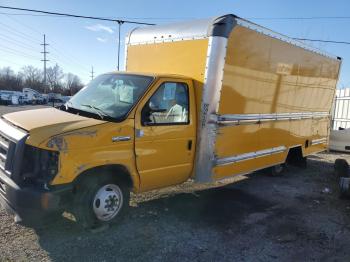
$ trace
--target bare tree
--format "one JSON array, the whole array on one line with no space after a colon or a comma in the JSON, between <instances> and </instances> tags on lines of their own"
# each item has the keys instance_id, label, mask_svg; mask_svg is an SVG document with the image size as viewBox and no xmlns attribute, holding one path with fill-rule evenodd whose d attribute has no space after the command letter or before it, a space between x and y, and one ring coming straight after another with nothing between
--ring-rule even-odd
<instances>
[{"instance_id":1,"label":"bare tree","mask_svg":"<svg viewBox=\"0 0 350 262\"><path fill-rule=\"evenodd\" d=\"M55 66L47 68L47 81L51 91L58 92L62 91L61 90L61 82L64 77L63 71L58 64L55 64Z\"/></svg>"},{"instance_id":2,"label":"bare tree","mask_svg":"<svg viewBox=\"0 0 350 262\"><path fill-rule=\"evenodd\" d=\"M11 78L9 77L14 76L14 71L9 67L5 67L1 69L0 72L1 76L3 76L5 78Z\"/></svg>"},{"instance_id":3,"label":"bare tree","mask_svg":"<svg viewBox=\"0 0 350 262\"><path fill-rule=\"evenodd\" d=\"M25 86L28 87L42 91L43 75L42 71L41 70L30 65L31 66L26 66L22 68L19 74L19 76L23 78Z\"/></svg>"},{"instance_id":4,"label":"bare tree","mask_svg":"<svg viewBox=\"0 0 350 262\"><path fill-rule=\"evenodd\" d=\"M65 75L65 81L64 86L66 90L67 94L72 95L76 93L82 86L82 84L80 79L78 76L71 73L69 73Z\"/></svg>"},{"instance_id":5,"label":"bare tree","mask_svg":"<svg viewBox=\"0 0 350 262\"><path fill-rule=\"evenodd\" d=\"M23 82L21 76L19 75L15 75L14 71L9 67L5 67L1 69L0 70L0 89L6 90L10 90L21 91Z\"/></svg>"},{"instance_id":6,"label":"bare tree","mask_svg":"<svg viewBox=\"0 0 350 262\"><path fill-rule=\"evenodd\" d=\"M10 67L6 67L0 68L0 90L7 90L22 91L23 87L28 87L36 90L42 93L46 91L45 86L43 80L43 71L33 66L25 66L16 74ZM70 73L64 74L62 69L56 64L56 65L47 69L47 76L48 84L50 91L60 93L64 95L73 95L83 87L81 79L76 75Z\"/></svg>"}]
</instances>

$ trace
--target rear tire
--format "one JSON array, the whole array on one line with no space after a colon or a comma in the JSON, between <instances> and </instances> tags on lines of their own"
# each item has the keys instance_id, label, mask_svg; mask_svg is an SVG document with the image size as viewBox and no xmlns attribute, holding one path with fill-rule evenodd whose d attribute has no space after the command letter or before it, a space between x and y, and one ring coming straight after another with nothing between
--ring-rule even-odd
<instances>
[{"instance_id":1,"label":"rear tire","mask_svg":"<svg viewBox=\"0 0 350 262\"><path fill-rule=\"evenodd\" d=\"M343 177L349 177L349 166L348 162L344 159L337 159L335 160L334 169L335 174L338 178Z\"/></svg>"},{"instance_id":2,"label":"rear tire","mask_svg":"<svg viewBox=\"0 0 350 262\"><path fill-rule=\"evenodd\" d=\"M125 213L129 205L130 193L128 188L125 183L107 174L106 175L100 174L98 175L94 175L85 179L78 185L76 195L74 201L74 213L77 223L86 229L93 229L113 223L119 222Z\"/></svg>"},{"instance_id":3,"label":"rear tire","mask_svg":"<svg viewBox=\"0 0 350 262\"><path fill-rule=\"evenodd\" d=\"M280 164L276 165L266 169L266 174L268 174L272 176L280 176L285 172L286 166L285 164Z\"/></svg>"}]
</instances>

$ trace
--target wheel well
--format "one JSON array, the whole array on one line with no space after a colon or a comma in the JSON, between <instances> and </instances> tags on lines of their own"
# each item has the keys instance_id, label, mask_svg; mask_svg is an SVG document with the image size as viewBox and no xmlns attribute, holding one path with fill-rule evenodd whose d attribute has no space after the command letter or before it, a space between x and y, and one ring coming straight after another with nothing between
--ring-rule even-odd
<instances>
[{"instance_id":1,"label":"wheel well","mask_svg":"<svg viewBox=\"0 0 350 262\"><path fill-rule=\"evenodd\" d=\"M306 163L306 157L303 157L302 150L301 146L296 147L290 148L287 156L286 163L291 164L289 165L304 166Z\"/></svg>"},{"instance_id":2,"label":"wheel well","mask_svg":"<svg viewBox=\"0 0 350 262\"><path fill-rule=\"evenodd\" d=\"M74 185L78 185L80 183L85 179L91 176L97 176L99 172L100 173L108 174L110 176L126 183L127 188L132 188L133 186L133 181L128 170L125 166L119 165L106 165L104 166L100 166L96 167L86 170L79 175L74 181L73 183Z\"/></svg>"}]
</instances>

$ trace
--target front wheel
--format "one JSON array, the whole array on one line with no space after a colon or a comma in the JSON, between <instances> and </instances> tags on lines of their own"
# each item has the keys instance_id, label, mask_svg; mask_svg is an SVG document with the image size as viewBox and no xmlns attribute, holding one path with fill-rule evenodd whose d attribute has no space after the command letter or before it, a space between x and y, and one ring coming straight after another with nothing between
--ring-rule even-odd
<instances>
[{"instance_id":1,"label":"front wheel","mask_svg":"<svg viewBox=\"0 0 350 262\"><path fill-rule=\"evenodd\" d=\"M119 221L124 214L129 205L130 193L125 183L109 176L100 177L94 176L86 179L77 187L77 191L74 203L74 214L77 221L83 228L93 228Z\"/></svg>"}]
</instances>

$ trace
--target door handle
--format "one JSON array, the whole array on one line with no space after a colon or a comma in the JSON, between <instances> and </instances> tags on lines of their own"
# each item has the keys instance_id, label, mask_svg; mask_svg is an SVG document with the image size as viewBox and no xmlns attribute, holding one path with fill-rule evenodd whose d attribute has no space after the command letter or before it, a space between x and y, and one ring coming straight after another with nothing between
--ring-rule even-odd
<instances>
[{"instance_id":1,"label":"door handle","mask_svg":"<svg viewBox=\"0 0 350 262\"><path fill-rule=\"evenodd\" d=\"M112 142L129 141L131 138L130 136L115 136L117 137L112 137Z\"/></svg>"},{"instance_id":2,"label":"door handle","mask_svg":"<svg viewBox=\"0 0 350 262\"><path fill-rule=\"evenodd\" d=\"M192 140L189 140L187 146L187 148L190 152L192 148Z\"/></svg>"}]
</instances>

